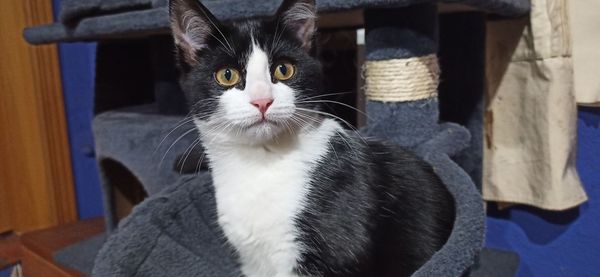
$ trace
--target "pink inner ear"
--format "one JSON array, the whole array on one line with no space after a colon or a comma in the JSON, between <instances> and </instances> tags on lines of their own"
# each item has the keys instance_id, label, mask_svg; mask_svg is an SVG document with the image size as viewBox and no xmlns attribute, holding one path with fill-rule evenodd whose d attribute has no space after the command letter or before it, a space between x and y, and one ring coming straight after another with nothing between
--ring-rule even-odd
<instances>
[{"instance_id":1,"label":"pink inner ear","mask_svg":"<svg viewBox=\"0 0 600 277\"><path fill-rule=\"evenodd\" d=\"M315 31L315 20L316 18L314 2L312 1L298 1L291 6L288 10L284 12L282 17L283 21L287 26L291 30L296 33L297 38L301 41L303 48L308 49L311 47L312 37Z\"/></svg>"},{"instance_id":2,"label":"pink inner ear","mask_svg":"<svg viewBox=\"0 0 600 277\"><path fill-rule=\"evenodd\" d=\"M315 29L315 23L314 21L309 19L303 24L300 25L298 29L296 34L302 43L302 47L306 49L310 48L311 47L312 39Z\"/></svg>"},{"instance_id":3,"label":"pink inner ear","mask_svg":"<svg viewBox=\"0 0 600 277\"><path fill-rule=\"evenodd\" d=\"M194 49L196 50L200 50L208 47L207 44L201 44L194 40L189 34L185 33L181 34L181 38L182 38L184 42Z\"/></svg>"}]
</instances>

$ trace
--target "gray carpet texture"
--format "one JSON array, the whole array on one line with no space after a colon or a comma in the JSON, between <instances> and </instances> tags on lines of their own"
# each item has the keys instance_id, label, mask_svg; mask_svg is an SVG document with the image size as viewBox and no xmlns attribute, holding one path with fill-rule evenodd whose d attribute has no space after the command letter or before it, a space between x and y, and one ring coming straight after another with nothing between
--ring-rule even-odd
<instances>
[{"instance_id":1,"label":"gray carpet texture","mask_svg":"<svg viewBox=\"0 0 600 277\"><path fill-rule=\"evenodd\" d=\"M24 37L30 44L40 44L60 42L86 41L104 39L120 39L168 33L168 14L166 8L166 0L64 0L59 17L59 22L46 25L29 27L24 30ZM252 17L265 17L273 15L282 0L204 0L202 1L220 20L236 20ZM337 12L358 9L365 9L401 7L433 2L429 0L317 0L318 10L323 13ZM530 0L447 0L441 2L459 3L468 5L491 13L508 16L523 16L530 10Z\"/></svg>"},{"instance_id":2,"label":"gray carpet texture","mask_svg":"<svg viewBox=\"0 0 600 277\"><path fill-rule=\"evenodd\" d=\"M519 255L513 252L494 249L489 249L485 248L479 255L479 258L476 264L472 268L469 277L512 277L517 276L517 273L520 261Z\"/></svg>"},{"instance_id":3,"label":"gray carpet texture","mask_svg":"<svg viewBox=\"0 0 600 277\"><path fill-rule=\"evenodd\" d=\"M106 243L96 258L93 276L234 276L240 276L234 253L225 239L216 221L215 200L210 176L205 172L195 176L182 177L174 184L135 207L133 213L119 223L119 227Z\"/></svg>"},{"instance_id":4,"label":"gray carpet texture","mask_svg":"<svg viewBox=\"0 0 600 277\"><path fill-rule=\"evenodd\" d=\"M77 270L87 275L90 275L94 266L94 261L100 248L102 247L105 242L107 237L106 233L102 233L79 243L71 245L57 252L53 256L54 260L58 263Z\"/></svg>"}]
</instances>

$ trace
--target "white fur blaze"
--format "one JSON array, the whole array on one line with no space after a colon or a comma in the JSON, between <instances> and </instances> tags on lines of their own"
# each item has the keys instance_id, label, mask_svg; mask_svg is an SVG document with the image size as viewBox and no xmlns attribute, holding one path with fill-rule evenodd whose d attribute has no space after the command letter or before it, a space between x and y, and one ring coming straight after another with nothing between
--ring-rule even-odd
<instances>
[{"instance_id":1,"label":"white fur blaze","mask_svg":"<svg viewBox=\"0 0 600 277\"><path fill-rule=\"evenodd\" d=\"M249 57L246 70L246 90L251 100L268 98L272 98L272 85L269 63L269 59L266 52L261 49L256 43L252 43L252 51Z\"/></svg>"},{"instance_id":2,"label":"white fur blaze","mask_svg":"<svg viewBox=\"0 0 600 277\"><path fill-rule=\"evenodd\" d=\"M297 265L301 248L296 242L298 231L295 227L295 218L303 209L310 186L310 174L318 162L328 151L329 141L341 128L337 122L327 119L318 127L304 129L294 141L271 147L258 147L223 145L216 143L206 145L211 165L216 194L219 222L226 236L239 253L243 273L250 277L275 276L296 276L293 270Z\"/></svg>"}]
</instances>

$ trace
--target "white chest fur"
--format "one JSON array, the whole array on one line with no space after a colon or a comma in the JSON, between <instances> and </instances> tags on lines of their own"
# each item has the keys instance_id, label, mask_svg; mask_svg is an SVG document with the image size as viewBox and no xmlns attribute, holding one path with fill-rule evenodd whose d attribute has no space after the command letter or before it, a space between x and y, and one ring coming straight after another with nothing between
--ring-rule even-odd
<instances>
[{"instance_id":1,"label":"white chest fur","mask_svg":"<svg viewBox=\"0 0 600 277\"><path fill-rule=\"evenodd\" d=\"M239 253L243 273L249 276L294 276L293 269L298 261L301 245L296 244L297 231L294 225L294 219L302 209L310 184L310 173L321 157L327 153L330 138L342 129L334 120L324 120L320 126L300 134L296 140L284 146L275 147L225 146L215 142L205 146L210 160L215 188L219 220L226 236Z\"/></svg>"}]
</instances>

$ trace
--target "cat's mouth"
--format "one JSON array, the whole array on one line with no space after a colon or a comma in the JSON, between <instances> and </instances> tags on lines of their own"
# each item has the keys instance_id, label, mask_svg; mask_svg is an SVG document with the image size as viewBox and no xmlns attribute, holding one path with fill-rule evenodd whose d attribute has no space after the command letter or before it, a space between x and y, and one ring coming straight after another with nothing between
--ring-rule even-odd
<instances>
[{"instance_id":1,"label":"cat's mouth","mask_svg":"<svg viewBox=\"0 0 600 277\"><path fill-rule=\"evenodd\" d=\"M270 125L278 125L278 123L277 122L264 117L262 119L258 120L250 125L251 126L247 126L250 128L254 127L258 127Z\"/></svg>"}]
</instances>

